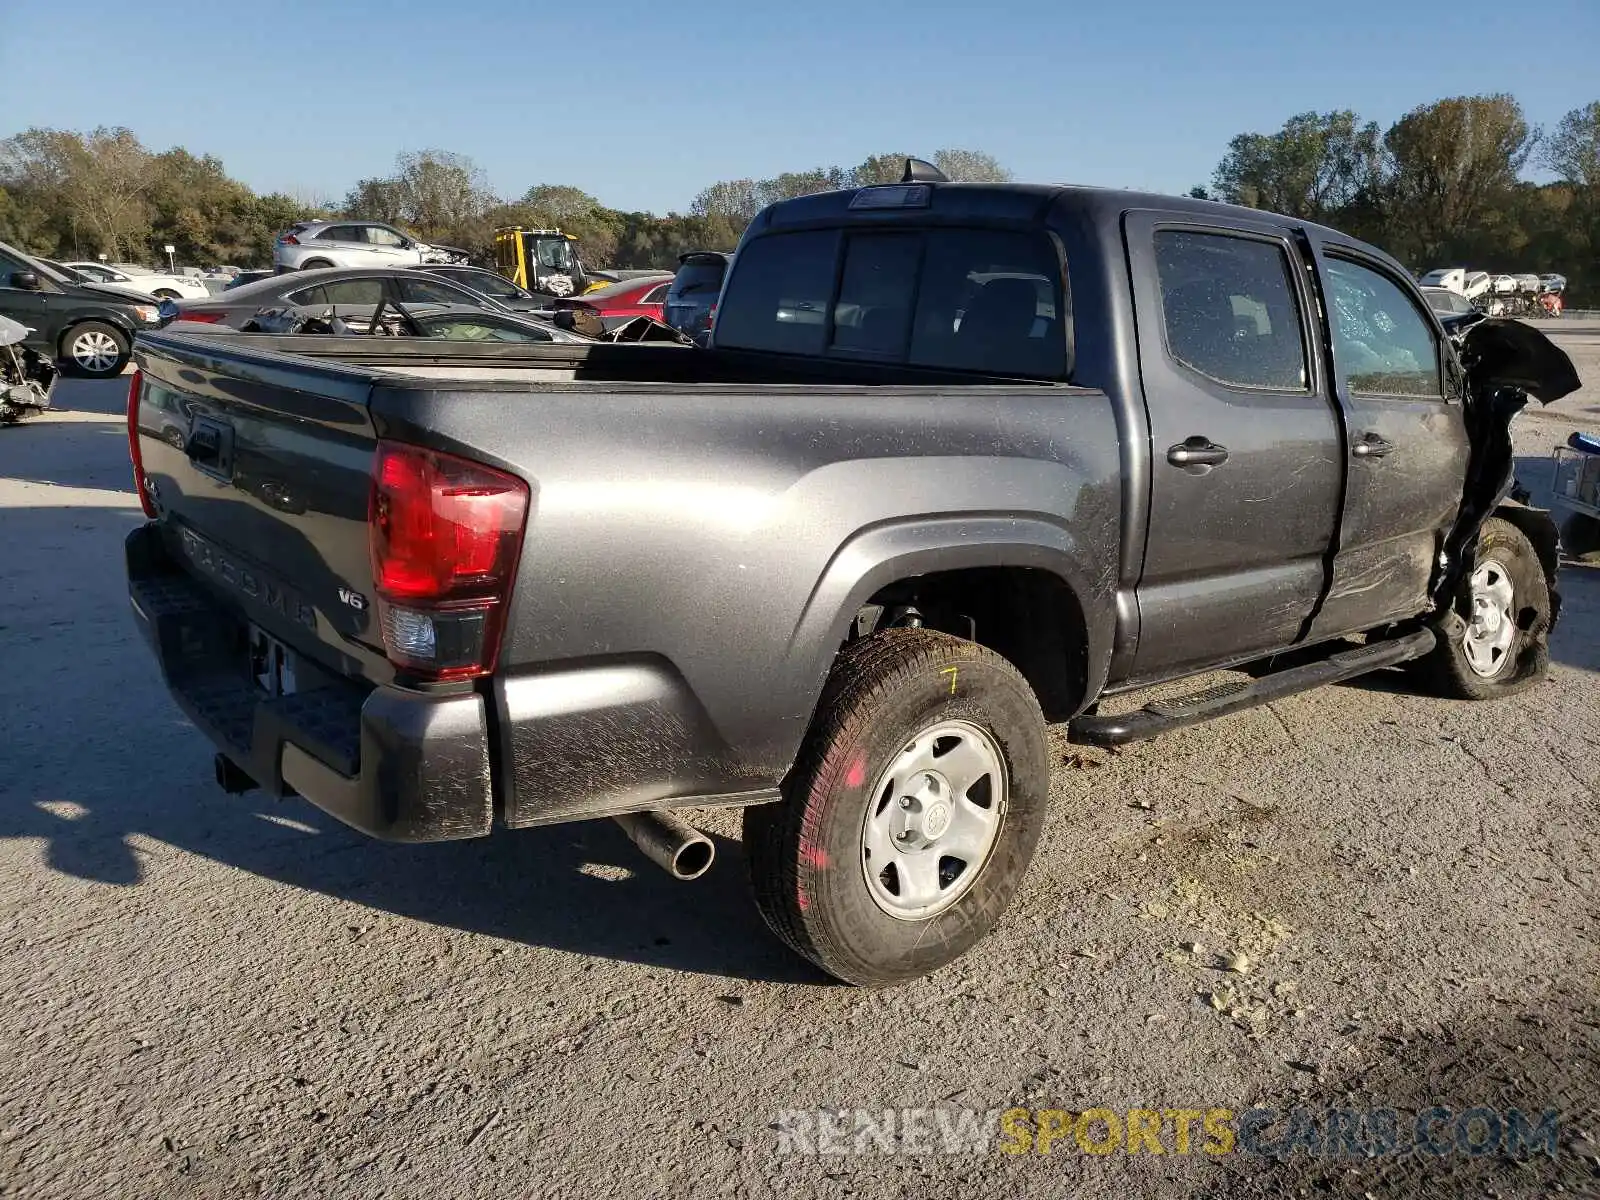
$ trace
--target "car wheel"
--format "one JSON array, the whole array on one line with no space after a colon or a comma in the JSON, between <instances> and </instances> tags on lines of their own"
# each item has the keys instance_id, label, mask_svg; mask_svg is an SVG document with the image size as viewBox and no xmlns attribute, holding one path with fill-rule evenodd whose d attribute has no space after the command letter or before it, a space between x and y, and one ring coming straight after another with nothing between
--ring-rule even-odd
<instances>
[{"instance_id":1,"label":"car wheel","mask_svg":"<svg viewBox=\"0 0 1600 1200\"><path fill-rule=\"evenodd\" d=\"M306 270L331 268L334 264L327 260L321 259L312 259L302 264L299 269Z\"/></svg>"},{"instance_id":2,"label":"car wheel","mask_svg":"<svg viewBox=\"0 0 1600 1200\"><path fill-rule=\"evenodd\" d=\"M1521 531L1507 521L1491 517L1481 531L1473 571L1460 585L1456 601L1435 627L1440 643L1419 665L1435 691L1447 697L1471 700L1497 699L1524 691L1546 677L1549 661L1548 635L1552 605L1548 580L1531 543Z\"/></svg>"},{"instance_id":3,"label":"car wheel","mask_svg":"<svg viewBox=\"0 0 1600 1200\"><path fill-rule=\"evenodd\" d=\"M166 288L158 288L153 293L154 298L165 299L178 300L183 298L179 292Z\"/></svg>"},{"instance_id":4,"label":"car wheel","mask_svg":"<svg viewBox=\"0 0 1600 1200\"><path fill-rule=\"evenodd\" d=\"M127 364L130 354L129 339L116 327L100 321L85 321L68 330L61 342L61 358L70 369L80 375L92 378L103 378L118 375Z\"/></svg>"},{"instance_id":5,"label":"car wheel","mask_svg":"<svg viewBox=\"0 0 1600 1200\"><path fill-rule=\"evenodd\" d=\"M1050 779L1043 718L1031 688L1010 663L977 643L922 629L892 629L857 642L840 655L781 803L745 809L744 838L753 891L763 917L778 937L829 974L852 985L879 986L913 980L961 956L989 931L1011 903L1032 857L1043 823Z\"/></svg>"}]
</instances>

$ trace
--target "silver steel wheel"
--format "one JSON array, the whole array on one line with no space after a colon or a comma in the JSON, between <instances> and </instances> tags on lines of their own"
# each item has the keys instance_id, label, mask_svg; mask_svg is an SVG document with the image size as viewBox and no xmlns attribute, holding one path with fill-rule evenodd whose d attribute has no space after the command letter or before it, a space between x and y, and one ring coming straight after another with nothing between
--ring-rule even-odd
<instances>
[{"instance_id":1,"label":"silver steel wheel","mask_svg":"<svg viewBox=\"0 0 1600 1200\"><path fill-rule=\"evenodd\" d=\"M1512 581L1504 566L1498 560L1486 559L1479 562L1470 580L1470 616L1461 641L1469 668L1480 677L1489 678L1497 675L1504 669L1517 629L1513 607L1515 597Z\"/></svg>"},{"instance_id":2,"label":"silver steel wheel","mask_svg":"<svg viewBox=\"0 0 1600 1200\"><path fill-rule=\"evenodd\" d=\"M105 373L110 371L120 358L121 351L116 341L111 335L99 330L88 330L74 336L71 343L71 357L80 368L93 373Z\"/></svg>"},{"instance_id":3,"label":"silver steel wheel","mask_svg":"<svg viewBox=\"0 0 1600 1200\"><path fill-rule=\"evenodd\" d=\"M926 729L907 744L878 779L864 821L861 840L861 865L873 900L887 915L904 920L924 920L954 905L977 880L995 846L1005 816L1009 785L1004 760L993 738L981 728L963 721L946 721Z\"/></svg>"}]
</instances>

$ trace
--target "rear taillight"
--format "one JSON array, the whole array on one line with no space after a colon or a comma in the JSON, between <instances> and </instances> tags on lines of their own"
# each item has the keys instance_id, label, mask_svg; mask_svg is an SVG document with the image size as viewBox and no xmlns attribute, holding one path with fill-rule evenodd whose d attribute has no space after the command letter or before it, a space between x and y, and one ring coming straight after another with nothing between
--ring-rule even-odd
<instances>
[{"instance_id":1,"label":"rear taillight","mask_svg":"<svg viewBox=\"0 0 1600 1200\"><path fill-rule=\"evenodd\" d=\"M227 315L222 312L192 311L186 311L180 307L174 320L199 323L222 323Z\"/></svg>"},{"instance_id":2,"label":"rear taillight","mask_svg":"<svg viewBox=\"0 0 1600 1200\"><path fill-rule=\"evenodd\" d=\"M299 245L297 237L292 234L287 234L280 239L280 244L287 245Z\"/></svg>"},{"instance_id":3,"label":"rear taillight","mask_svg":"<svg viewBox=\"0 0 1600 1200\"><path fill-rule=\"evenodd\" d=\"M489 673L496 656L516 569L529 502L529 489L523 481L507 473L457 457L404 444L379 441L374 459L369 508L371 561L386 654L395 666L432 680L459 680Z\"/></svg>"},{"instance_id":4,"label":"rear taillight","mask_svg":"<svg viewBox=\"0 0 1600 1200\"><path fill-rule=\"evenodd\" d=\"M143 467L138 415L142 381L142 370L137 369L131 374L126 410L128 445L136 491L145 515L152 518L157 516L158 512L148 494L146 474Z\"/></svg>"}]
</instances>

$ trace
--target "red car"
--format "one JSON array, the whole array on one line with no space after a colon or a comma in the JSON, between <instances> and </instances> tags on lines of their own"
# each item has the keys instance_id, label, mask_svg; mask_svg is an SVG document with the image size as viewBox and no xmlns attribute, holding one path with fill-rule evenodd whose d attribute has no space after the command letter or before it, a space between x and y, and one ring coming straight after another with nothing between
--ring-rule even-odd
<instances>
[{"instance_id":1,"label":"red car","mask_svg":"<svg viewBox=\"0 0 1600 1200\"><path fill-rule=\"evenodd\" d=\"M647 316L659 321L663 319L663 307L667 291L673 277L669 272L657 275L630 279L588 292L580 296L560 299L555 302L555 309L587 309L597 314L609 328L639 316Z\"/></svg>"}]
</instances>

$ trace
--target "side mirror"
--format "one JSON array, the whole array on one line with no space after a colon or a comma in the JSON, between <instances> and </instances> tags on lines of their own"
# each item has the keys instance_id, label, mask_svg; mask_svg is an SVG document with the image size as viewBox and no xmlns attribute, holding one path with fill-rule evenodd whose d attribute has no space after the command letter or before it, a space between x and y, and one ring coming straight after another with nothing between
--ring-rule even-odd
<instances>
[{"instance_id":1,"label":"side mirror","mask_svg":"<svg viewBox=\"0 0 1600 1200\"><path fill-rule=\"evenodd\" d=\"M41 289L41 283L38 275L34 271L25 270L12 273L10 278L12 286L20 290L37 291Z\"/></svg>"}]
</instances>

